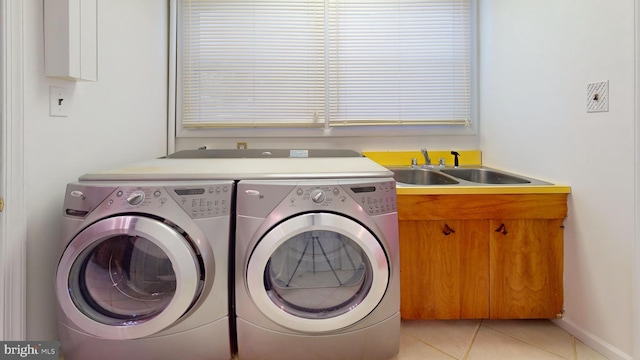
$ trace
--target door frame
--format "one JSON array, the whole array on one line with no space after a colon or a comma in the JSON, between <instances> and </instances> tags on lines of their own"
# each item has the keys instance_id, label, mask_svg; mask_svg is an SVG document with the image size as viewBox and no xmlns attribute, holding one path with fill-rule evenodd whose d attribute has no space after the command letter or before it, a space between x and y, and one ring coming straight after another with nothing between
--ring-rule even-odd
<instances>
[{"instance_id":1,"label":"door frame","mask_svg":"<svg viewBox=\"0 0 640 360\"><path fill-rule=\"evenodd\" d=\"M0 269L0 290L3 294L0 303L0 340L26 340L26 241L27 237L24 189L24 145L23 38L23 1L0 0L0 115L0 194L4 199L5 204L4 209L0 214L0 261L3 265Z\"/></svg>"}]
</instances>

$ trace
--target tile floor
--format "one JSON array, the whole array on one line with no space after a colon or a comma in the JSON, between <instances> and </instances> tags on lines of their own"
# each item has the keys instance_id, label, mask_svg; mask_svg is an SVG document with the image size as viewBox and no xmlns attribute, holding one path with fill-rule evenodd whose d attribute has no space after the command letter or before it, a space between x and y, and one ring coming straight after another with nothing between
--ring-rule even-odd
<instances>
[{"instance_id":1,"label":"tile floor","mask_svg":"<svg viewBox=\"0 0 640 360\"><path fill-rule=\"evenodd\" d=\"M541 360L549 359L588 360L601 360L606 358L578 340L549 320L470 320L448 321L437 320L431 321L420 320L402 321L400 353L391 360L450 360L454 359L485 360L515 359L522 360L530 359Z\"/></svg>"}]
</instances>

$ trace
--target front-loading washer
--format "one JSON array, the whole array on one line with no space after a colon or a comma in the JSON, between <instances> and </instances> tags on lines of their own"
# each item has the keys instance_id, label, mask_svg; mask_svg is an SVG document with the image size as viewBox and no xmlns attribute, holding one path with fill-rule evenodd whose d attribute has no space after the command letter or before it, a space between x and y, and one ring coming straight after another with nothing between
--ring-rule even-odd
<instances>
[{"instance_id":1,"label":"front-loading washer","mask_svg":"<svg viewBox=\"0 0 640 360\"><path fill-rule=\"evenodd\" d=\"M231 359L228 292L230 228L234 193L234 181L193 181L81 181L68 184L64 201L62 253L57 270L55 284L58 303L58 325L62 353L66 359Z\"/></svg>"},{"instance_id":2,"label":"front-loading washer","mask_svg":"<svg viewBox=\"0 0 640 360\"><path fill-rule=\"evenodd\" d=\"M347 178L343 179L273 180L245 180L237 183L235 292L238 359L390 359L398 353L400 332L400 300L398 230L395 183L392 178Z\"/></svg>"}]
</instances>

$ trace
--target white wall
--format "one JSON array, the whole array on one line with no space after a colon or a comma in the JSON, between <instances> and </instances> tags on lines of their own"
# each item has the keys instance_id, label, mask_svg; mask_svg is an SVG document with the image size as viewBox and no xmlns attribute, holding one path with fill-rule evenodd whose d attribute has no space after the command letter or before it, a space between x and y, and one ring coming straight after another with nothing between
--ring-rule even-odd
<instances>
[{"instance_id":1,"label":"white wall","mask_svg":"<svg viewBox=\"0 0 640 360\"><path fill-rule=\"evenodd\" d=\"M569 197L569 216L565 223L565 318L558 323L612 359L621 358L630 359L633 351L632 318L632 271L634 247L634 44L634 1L566 0L480 0L480 146L485 164L572 186L572 193ZM610 80L610 111L603 113L586 113L586 88L588 83Z\"/></svg>"},{"instance_id":2,"label":"white wall","mask_svg":"<svg viewBox=\"0 0 640 360\"><path fill-rule=\"evenodd\" d=\"M111 0L98 2L98 81L77 83L49 78L44 76L43 1L24 1L24 54L25 182L28 232L27 247L27 340L44 340L57 338L53 281L59 253L59 237L63 198L66 184L86 172L129 162L166 155L168 37L167 30L168 6L166 1L150 0ZM50 85L71 88L70 116L66 118L49 117L48 101Z\"/></svg>"}]
</instances>

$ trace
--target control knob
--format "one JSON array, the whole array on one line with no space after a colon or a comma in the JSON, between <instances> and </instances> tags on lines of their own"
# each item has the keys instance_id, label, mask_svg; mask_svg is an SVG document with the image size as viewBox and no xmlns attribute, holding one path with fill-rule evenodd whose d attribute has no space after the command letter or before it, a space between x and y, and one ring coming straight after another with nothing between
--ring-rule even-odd
<instances>
[{"instance_id":1,"label":"control knob","mask_svg":"<svg viewBox=\"0 0 640 360\"><path fill-rule=\"evenodd\" d=\"M326 197L325 193L321 190L319 189L315 189L317 190L312 191L311 195L311 199L314 203L319 204L323 203L325 201Z\"/></svg>"},{"instance_id":2,"label":"control knob","mask_svg":"<svg viewBox=\"0 0 640 360\"><path fill-rule=\"evenodd\" d=\"M128 196L126 200L130 205L135 206L139 205L145 200L145 196L144 192L137 190L139 191L135 191L130 195Z\"/></svg>"}]
</instances>

